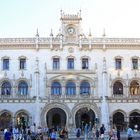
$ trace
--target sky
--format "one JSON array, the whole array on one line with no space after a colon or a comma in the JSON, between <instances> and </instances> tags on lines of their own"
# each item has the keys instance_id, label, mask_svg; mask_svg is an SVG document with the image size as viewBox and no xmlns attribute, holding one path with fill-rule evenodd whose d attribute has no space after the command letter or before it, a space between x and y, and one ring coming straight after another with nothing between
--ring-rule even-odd
<instances>
[{"instance_id":1,"label":"sky","mask_svg":"<svg viewBox=\"0 0 140 140\"><path fill-rule=\"evenodd\" d=\"M0 38L23 37L35 37L37 27L39 32L40 37L49 37L52 28L54 36L58 34L61 25L60 18L60 10L62 9L65 14L77 14L81 9L82 22L81 24L83 32L87 37L90 29L93 37L102 37L103 31L105 28L106 36L108 37L131 38L140 38L140 0L0 0Z\"/></svg>"}]
</instances>

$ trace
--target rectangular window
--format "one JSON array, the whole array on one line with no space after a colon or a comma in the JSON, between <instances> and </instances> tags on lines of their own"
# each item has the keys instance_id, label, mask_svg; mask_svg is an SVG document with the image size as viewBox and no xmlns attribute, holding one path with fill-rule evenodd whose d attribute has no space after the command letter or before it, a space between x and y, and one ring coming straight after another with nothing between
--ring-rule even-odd
<instances>
[{"instance_id":1,"label":"rectangular window","mask_svg":"<svg viewBox=\"0 0 140 140\"><path fill-rule=\"evenodd\" d=\"M9 59L3 59L3 70L9 70Z\"/></svg>"},{"instance_id":2,"label":"rectangular window","mask_svg":"<svg viewBox=\"0 0 140 140\"><path fill-rule=\"evenodd\" d=\"M82 61L82 69L88 69L88 59L87 58L83 58Z\"/></svg>"},{"instance_id":3,"label":"rectangular window","mask_svg":"<svg viewBox=\"0 0 140 140\"><path fill-rule=\"evenodd\" d=\"M138 59L132 59L132 68L134 69L138 69Z\"/></svg>"},{"instance_id":4,"label":"rectangular window","mask_svg":"<svg viewBox=\"0 0 140 140\"><path fill-rule=\"evenodd\" d=\"M74 58L68 58L68 66L67 64L68 69L74 69Z\"/></svg>"},{"instance_id":5,"label":"rectangular window","mask_svg":"<svg viewBox=\"0 0 140 140\"><path fill-rule=\"evenodd\" d=\"M53 70L59 70L60 68L60 63L59 58L53 58Z\"/></svg>"},{"instance_id":6,"label":"rectangular window","mask_svg":"<svg viewBox=\"0 0 140 140\"><path fill-rule=\"evenodd\" d=\"M21 58L20 61L20 69L26 69L26 59L25 58Z\"/></svg>"},{"instance_id":7,"label":"rectangular window","mask_svg":"<svg viewBox=\"0 0 140 140\"><path fill-rule=\"evenodd\" d=\"M115 61L116 65L115 63L116 67L116 71L117 70L122 68L121 59L116 59L116 63Z\"/></svg>"}]
</instances>

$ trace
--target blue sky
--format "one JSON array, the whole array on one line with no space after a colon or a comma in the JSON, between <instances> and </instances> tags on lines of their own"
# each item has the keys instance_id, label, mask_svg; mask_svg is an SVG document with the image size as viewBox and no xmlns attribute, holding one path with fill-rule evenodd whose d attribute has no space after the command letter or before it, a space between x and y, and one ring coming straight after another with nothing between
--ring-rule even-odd
<instances>
[{"instance_id":1,"label":"blue sky","mask_svg":"<svg viewBox=\"0 0 140 140\"><path fill-rule=\"evenodd\" d=\"M87 36L90 28L93 37L102 37L103 29L105 28L108 37L135 37L140 38L140 0L0 0L0 38L7 37L35 37L37 27L39 31L40 37L48 37L50 34L51 27L55 36L58 32L61 24L60 19L60 12L61 8L66 14L76 14L81 8L82 12L82 25L83 31Z\"/></svg>"}]
</instances>

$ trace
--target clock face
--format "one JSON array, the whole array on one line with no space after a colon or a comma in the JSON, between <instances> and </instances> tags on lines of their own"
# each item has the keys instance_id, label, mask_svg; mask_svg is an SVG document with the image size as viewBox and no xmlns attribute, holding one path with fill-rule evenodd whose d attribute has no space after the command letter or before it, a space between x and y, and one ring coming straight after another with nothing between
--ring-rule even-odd
<instances>
[{"instance_id":1,"label":"clock face","mask_svg":"<svg viewBox=\"0 0 140 140\"><path fill-rule=\"evenodd\" d=\"M67 30L68 34L73 35L75 33L75 29L73 27L69 27Z\"/></svg>"}]
</instances>

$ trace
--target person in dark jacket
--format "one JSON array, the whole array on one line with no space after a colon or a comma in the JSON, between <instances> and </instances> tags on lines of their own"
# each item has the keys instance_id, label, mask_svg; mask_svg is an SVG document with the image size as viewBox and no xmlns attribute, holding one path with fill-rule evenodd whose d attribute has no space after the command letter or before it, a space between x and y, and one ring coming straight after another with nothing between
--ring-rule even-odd
<instances>
[{"instance_id":1,"label":"person in dark jacket","mask_svg":"<svg viewBox=\"0 0 140 140\"><path fill-rule=\"evenodd\" d=\"M12 134L8 128L4 135L4 140L11 140Z\"/></svg>"},{"instance_id":2,"label":"person in dark jacket","mask_svg":"<svg viewBox=\"0 0 140 140\"><path fill-rule=\"evenodd\" d=\"M102 126L100 128L100 134L101 140L104 140L104 136L105 130L104 124L102 124Z\"/></svg>"},{"instance_id":3,"label":"person in dark jacket","mask_svg":"<svg viewBox=\"0 0 140 140\"><path fill-rule=\"evenodd\" d=\"M120 140L120 131L118 127L117 130L117 140Z\"/></svg>"}]
</instances>

